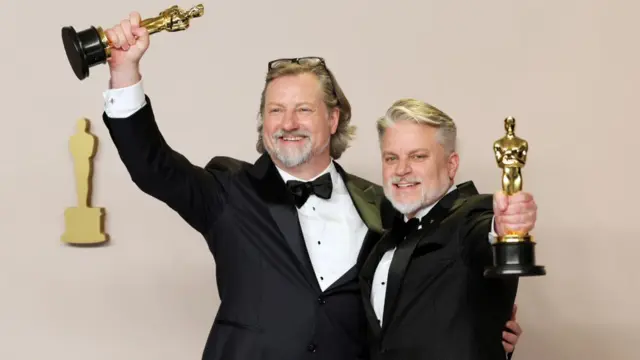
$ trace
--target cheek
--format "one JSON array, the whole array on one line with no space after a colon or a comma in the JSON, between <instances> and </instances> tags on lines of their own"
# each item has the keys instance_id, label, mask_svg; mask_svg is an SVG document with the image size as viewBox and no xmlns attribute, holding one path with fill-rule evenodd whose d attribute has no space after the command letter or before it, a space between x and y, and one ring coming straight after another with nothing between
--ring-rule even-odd
<instances>
[{"instance_id":1,"label":"cheek","mask_svg":"<svg viewBox=\"0 0 640 360\"><path fill-rule=\"evenodd\" d=\"M321 140L323 141L331 135L331 130L328 124L326 119L320 118L315 118L308 121L301 123L301 128L306 130L313 134L316 141Z\"/></svg>"},{"instance_id":2,"label":"cheek","mask_svg":"<svg viewBox=\"0 0 640 360\"><path fill-rule=\"evenodd\" d=\"M418 168L414 167L413 171L421 178L422 178L424 183L431 184L437 179L439 178L439 168L432 163L428 163L423 165Z\"/></svg>"},{"instance_id":3,"label":"cheek","mask_svg":"<svg viewBox=\"0 0 640 360\"><path fill-rule=\"evenodd\" d=\"M394 171L392 167L384 164L383 162L382 168L382 172L383 184L386 184L392 177L394 173Z\"/></svg>"},{"instance_id":4,"label":"cheek","mask_svg":"<svg viewBox=\"0 0 640 360\"><path fill-rule=\"evenodd\" d=\"M268 135L270 135L274 133L277 129L277 121L271 118L268 117L264 119L263 126L263 132Z\"/></svg>"}]
</instances>

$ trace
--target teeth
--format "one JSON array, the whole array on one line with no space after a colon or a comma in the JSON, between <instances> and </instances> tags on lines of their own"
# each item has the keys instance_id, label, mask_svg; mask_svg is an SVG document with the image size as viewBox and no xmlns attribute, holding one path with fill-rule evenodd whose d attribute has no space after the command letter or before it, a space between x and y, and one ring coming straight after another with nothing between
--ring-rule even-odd
<instances>
[{"instance_id":1,"label":"teeth","mask_svg":"<svg viewBox=\"0 0 640 360\"><path fill-rule=\"evenodd\" d=\"M413 183L409 184L395 184L399 187L410 187L415 185L418 183Z\"/></svg>"},{"instance_id":2,"label":"teeth","mask_svg":"<svg viewBox=\"0 0 640 360\"><path fill-rule=\"evenodd\" d=\"M302 137L284 137L282 138L286 141L295 141L302 140Z\"/></svg>"}]
</instances>

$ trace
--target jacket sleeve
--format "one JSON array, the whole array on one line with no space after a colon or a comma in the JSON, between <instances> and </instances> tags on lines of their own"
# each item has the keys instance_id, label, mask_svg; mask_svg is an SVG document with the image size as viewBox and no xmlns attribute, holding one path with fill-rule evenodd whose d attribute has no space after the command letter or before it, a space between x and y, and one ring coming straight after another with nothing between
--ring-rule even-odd
<instances>
[{"instance_id":1,"label":"jacket sleeve","mask_svg":"<svg viewBox=\"0 0 640 360\"><path fill-rule=\"evenodd\" d=\"M482 196L472 201L471 209L468 213L466 221L461 233L465 246L465 259L472 272L477 289L477 293L482 294L475 305L480 309L476 317L480 323L484 324L484 328L479 330L478 336L485 339L485 343L495 341L502 349L502 332L511 316L511 312L516 298L519 281L517 277L498 279L484 277L483 273L486 268L493 265L493 258L492 247L488 237L493 221L493 209L491 196ZM504 358L508 359L510 355L504 353Z\"/></svg>"},{"instance_id":2,"label":"jacket sleeve","mask_svg":"<svg viewBox=\"0 0 640 360\"><path fill-rule=\"evenodd\" d=\"M189 160L169 146L163 137L156 122L150 99L146 96L146 105L127 118L112 118L103 112L103 119L118 153L132 180L141 191L163 202L175 211L192 227L203 234L222 212L226 201L227 187L230 181L228 172L216 170L207 170L192 164Z\"/></svg>"}]
</instances>

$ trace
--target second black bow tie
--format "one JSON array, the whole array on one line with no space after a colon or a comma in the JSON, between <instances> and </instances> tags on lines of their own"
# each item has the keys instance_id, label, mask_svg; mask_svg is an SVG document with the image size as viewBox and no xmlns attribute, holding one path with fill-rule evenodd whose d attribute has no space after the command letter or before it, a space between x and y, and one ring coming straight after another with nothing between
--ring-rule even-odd
<instances>
[{"instance_id":1,"label":"second black bow tie","mask_svg":"<svg viewBox=\"0 0 640 360\"><path fill-rule=\"evenodd\" d=\"M421 222L420 220L414 217L405 222L404 219L397 215L393 228L395 233L395 237L398 243L402 241L413 232L419 229Z\"/></svg>"},{"instance_id":2,"label":"second black bow tie","mask_svg":"<svg viewBox=\"0 0 640 360\"><path fill-rule=\"evenodd\" d=\"M287 181L286 185L293 196L296 207L298 208L302 207L310 195L314 194L319 197L324 199L328 199L331 197L332 189L332 181L330 173L327 173L312 181L305 182L294 180Z\"/></svg>"}]
</instances>

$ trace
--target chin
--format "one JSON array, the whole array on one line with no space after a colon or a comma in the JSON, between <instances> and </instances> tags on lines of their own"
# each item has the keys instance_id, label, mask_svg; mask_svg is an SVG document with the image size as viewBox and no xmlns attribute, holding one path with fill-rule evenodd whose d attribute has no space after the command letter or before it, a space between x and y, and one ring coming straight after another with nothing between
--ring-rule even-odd
<instances>
[{"instance_id":1,"label":"chin","mask_svg":"<svg viewBox=\"0 0 640 360\"><path fill-rule=\"evenodd\" d=\"M275 154L279 161L283 163L287 167L295 167L307 162L311 156L311 151L284 151L278 150Z\"/></svg>"},{"instance_id":2,"label":"chin","mask_svg":"<svg viewBox=\"0 0 640 360\"><path fill-rule=\"evenodd\" d=\"M394 185L384 187L384 193L386 197L396 210L405 215L413 213L423 207L423 195L422 197L421 187L418 187L410 193L407 189L401 190Z\"/></svg>"},{"instance_id":3,"label":"chin","mask_svg":"<svg viewBox=\"0 0 640 360\"><path fill-rule=\"evenodd\" d=\"M402 202L391 199L389 199L395 209L404 215L408 216L408 215L416 212L421 209L423 205L421 201L415 201L411 202L403 201Z\"/></svg>"}]
</instances>

